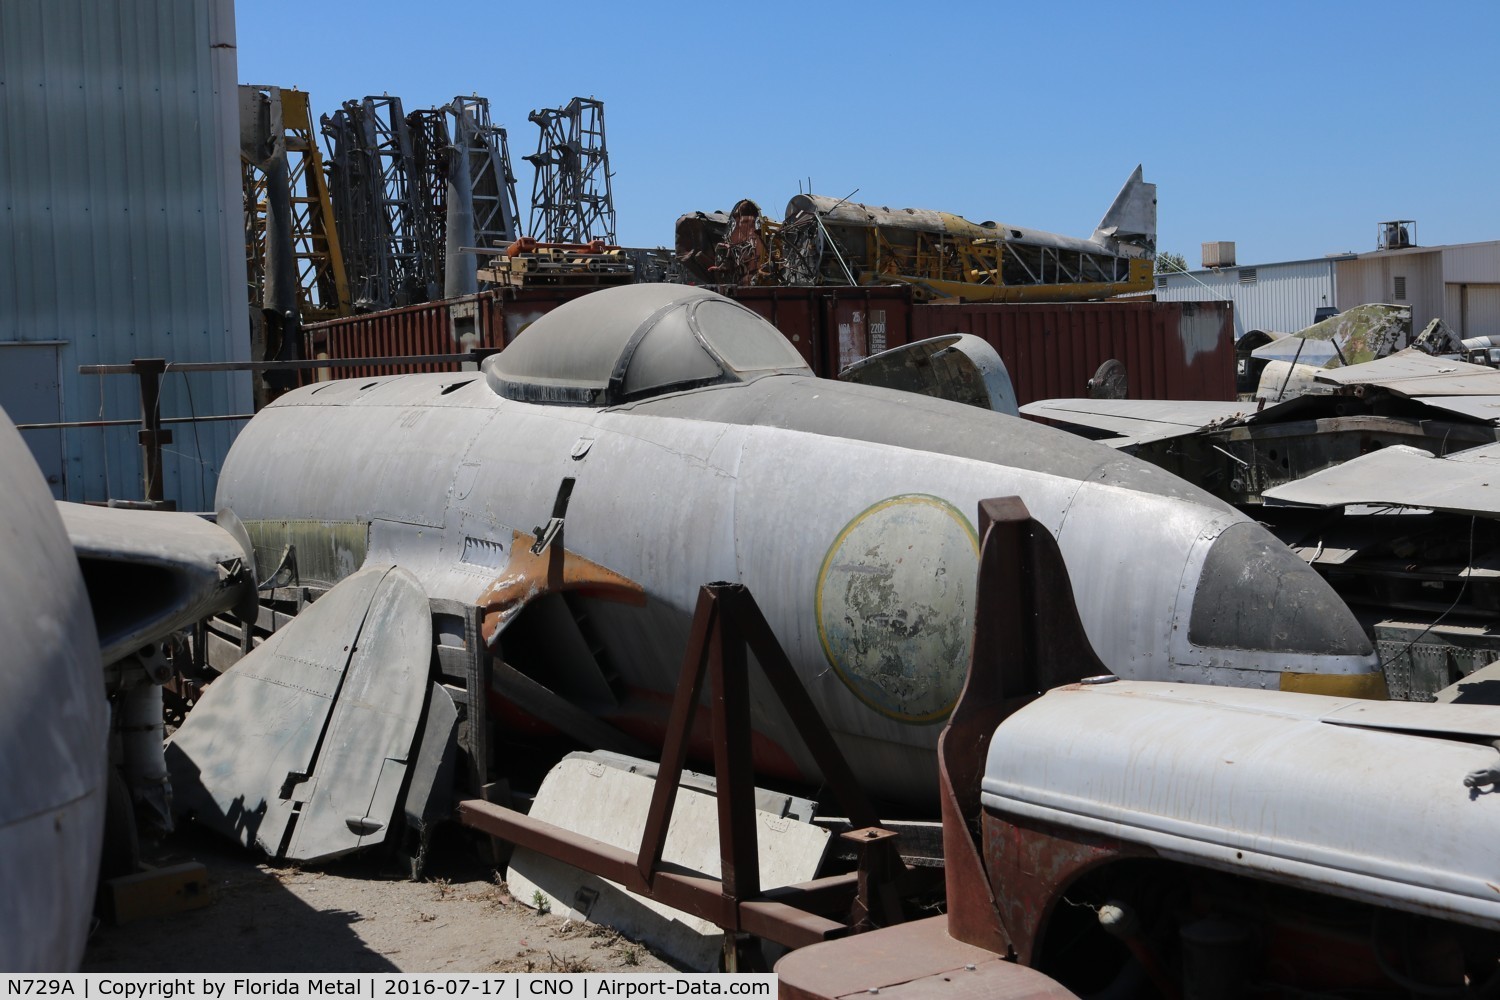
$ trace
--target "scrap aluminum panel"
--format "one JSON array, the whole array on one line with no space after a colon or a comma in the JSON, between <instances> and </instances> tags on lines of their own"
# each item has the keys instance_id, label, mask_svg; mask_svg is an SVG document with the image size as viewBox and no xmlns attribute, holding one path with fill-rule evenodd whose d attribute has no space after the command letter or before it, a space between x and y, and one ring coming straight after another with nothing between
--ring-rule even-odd
<instances>
[{"instance_id":1,"label":"scrap aluminum panel","mask_svg":"<svg viewBox=\"0 0 1500 1000\"><path fill-rule=\"evenodd\" d=\"M281 858L304 861L324 859L383 842L390 829L428 691L432 638L427 596L407 571L378 565L357 572L317 601L211 684L167 746L177 806L204 825Z\"/></svg>"},{"instance_id":2,"label":"scrap aluminum panel","mask_svg":"<svg viewBox=\"0 0 1500 1000\"><path fill-rule=\"evenodd\" d=\"M1411 347L1393 355L1363 364L1318 372L1318 381L1344 386L1361 385L1379 387L1396 395L1410 397L1457 396L1500 396L1500 371L1484 366L1431 356Z\"/></svg>"},{"instance_id":3,"label":"scrap aluminum panel","mask_svg":"<svg viewBox=\"0 0 1500 1000\"><path fill-rule=\"evenodd\" d=\"M715 923L626 891L623 887L526 848L515 849L506 875L512 894L523 902L543 898L551 910L572 920L588 920L615 928L664 952L693 969L715 969L723 945L723 932ZM580 755L571 755L554 766L541 784L528 815L590 839L621 848L638 850L642 831L646 828L656 779ZM755 827L760 885L766 889L811 881L817 874L830 838L830 830L761 807L774 794L757 790ZM676 869L718 879L721 872L715 790L683 782L668 826L662 860Z\"/></svg>"},{"instance_id":4,"label":"scrap aluminum panel","mask_svg":"<svg viewBox=\"0 0 1500 1000\"><path fill-rule=\"evenodd\" d=\"M1263 491L1263 497L1279 502L1324 507L1346 506L1353 504L1403 506L1500 518L1500 444L1490 444L1440 459L1421 449L1397 445L1375 451L1310 476Z\"/></svg>"},{"instance_id":5,"label":"scrap aluminum panel","mask_svg":"<svg viewBox=\"0 0 1500 1000\"><path fill-rule=\"evenodd\" d=\"M1448 396L1413 396L1416 401L1437 409L1492 423L1500 422L1500 394L1492 395Z\"/></svg>"},{"instance_id":6,"label":"scrap aluminum panel","mask_svg":"<svg viewBox=\"0 0 1500 1000\"><path fill-rule=\"evenodd\" d=\"M1409 346L1412 331L1410 306L1371 303L1358 306L1316 323L1294 334L1278 338L1253 350L1252 358L1332 368L1358 365L1386 356Z\"/></svg>"},{"instance_id":7,"label":"scrap aluminum panel","mask_svg":"<svg viewBox=\"0 0 1500 1000\"><path fill-rule=\"evenodd\" d=\"M90 591L104 663L112 663L149 641L231 607L255 591L250 555L230 532L198 516L184 513L113 509L62 502L57 505Z\"/></svg>"},{"instance_id":8,"label":"scrap aluminum panel","mask_svg":"<svg viewBox=\"0 0 1500 1000\"><path fill-rule=\"evenodd\" d=\"M1054 689L998 726L989 750L981 794L986 810L1151 848L1166 858L1487 927L1500 929L1500 903L1491 856L1473 845L1487 843L1500 816L1500 796L1471 794L1464 776L1497 763L1494 749L1484 744L1500 733L1500 719L1489 706L1372 703L1312 695L1120 681ZM1058 733L1071 733L1067 754L1058 753Z\"/></svg>"},{"instance_id":9,"label":"scrap aluminum panel","mask_svg":"<svg viewBox=\"0 0 1500 1000\"><path fill-rule=\"evenodd\" d=\"M1016 416L1018 412L1013 388L1003 362L992 346L976 337L960 334L905 345L875 354L841 371L838 376L843 381L878 385L956 401Z\"/></svg>"},{"instance_id":10,"label":"scrap aluminum panel","mask_svg":"<svg viewBox=\"0 0 1500 1000\"><path fill-rule=\"evenodd\" d=\"M1023 415L1064 424L1072 424L1109 432L1119 436L1102 442L1114 447L1124 447L1196 433L1215 423L1235 420L1255 413L1255 404L1205 401L1085 399L1066 398L1039 401L1027 404L1020 409Z\"/></svg>"},{"instance_id":11,"label":"scrap aluminum panel","mask_svg":"<svg viewBox=\"0 0 1500 1000\"><path fill-rule=\"evenodd\" d=\"M1372 630L1392 698L1407 702L1426 702L1438 697L1439 693L1500 658L1500 636L1482 626L1441 622L1434 625L1416 621L1391 619L1377 622Z\"/></svg>"}]
</instances>

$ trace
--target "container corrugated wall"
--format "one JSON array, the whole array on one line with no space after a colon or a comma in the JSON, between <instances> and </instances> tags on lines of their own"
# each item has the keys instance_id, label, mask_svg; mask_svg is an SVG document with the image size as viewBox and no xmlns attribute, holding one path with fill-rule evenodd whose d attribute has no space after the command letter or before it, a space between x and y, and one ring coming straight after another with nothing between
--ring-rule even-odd
<instances>
[{"instance_id":1,"label":"container corrugated wall","mask_svg":"<svg viewBox=\"0 0 1500 1000\"><path fill-rule=\"evenodd\" d=\"M499 349L512 340L533 321L563 303L590 290L534 289L508 293L490 292L310 324L304 331L308 358L371 358L453 354L475 349ZM457 363L415 365L380 365L327 369L317 374L321 377L346 378L457 369Z\"/></svg>"},{"instance_id":2,"label":"container corrugated wall","mask_svg":"<svg viewBox=\"0 0 1500 1000\"><path fill-rule=\"evenodd\" d=\"M1096 303L927 305L914 308L910 339L917 340L953 333L970 333L985 339L1001 353L1021 404L1041 399L1086 396L1086 383L1104 361L1114 359L1125 365L1131 399L1231 400L1235 397L1233 311L1229 303L1155 303L1147 301L1114 301Z\"/></svg>"},{"instance_id":3,"label":"container corrugated wall","mask_svg":"<svg viewBox=\"0 0 1500 1000\"><path fill-rule=\"evenodd\" d=\"M137 381L130 376L79 376L77 366L152 357L201 362L250 359L239 165L233 6L230 0L8 0L0 5L0 194L7 210L0 245L0 364L14 370L13 359L53 366L61 401L54 414L28 413L26 421L139 417ZM53 491L73 501L140 497L140 452L133 427L52 432L66 461ZM211 508L218 470L236 428L227 422L176 426L164 457L166 495L188 510ZM247 373L164 377L162 416L244 413L253 405ZM24 406L17 383L0 383L15 403Z\"/></svg>"},{"instance_id":4,"label":"container corrugated wall","mask_svg":"<svg viewBox=\"0 0 1500 1000\"><path fill-rule=\"evenodd\" d=\"M1233 400L1234 394L1233 308L1227 303L1160 303L1136 300L1092 303L915 305L906 288L746 287L723 290L784 332L820 376L835 377L841 368L866 356L919 339L958 332L977 334L995 346L1009 369L1021 402L1084 394L1086 382L1105 360L1117 359L1127 367L1131 398ZM453 331L471 328L476 347L502 348L535 319L583 291L540 289L511 294L492 293L326 322L308 327L309 351L341 358L442 354L463 350ZM383 374L399 370L391 366L333 370L334 378Z\"/></svg>"},{"instance_id":5,"label":"container corrugated wall","mask_svg":"<svg viewBox=\"0 0 1500 1000\"><path fill-rule=\"evenodd\" d=\"M509 292L483 292L459 299L417 305L308 325L305 332L309 357L351 358L456 353L469 347L502 348L540 316L592 289L540 288ZM791 340L814 370L830 376L856 358L851 352L857 341L862 357L867 339L879 350L905 342L912 306L909 291L899 288L725 287L719 289L777 326ZM359 377L425 370L452 369L453 365L425 366L406 365L331 369L332 377ZM472 335L469 341L459 339L466 331Z\"/></svg>"}]
</instances>

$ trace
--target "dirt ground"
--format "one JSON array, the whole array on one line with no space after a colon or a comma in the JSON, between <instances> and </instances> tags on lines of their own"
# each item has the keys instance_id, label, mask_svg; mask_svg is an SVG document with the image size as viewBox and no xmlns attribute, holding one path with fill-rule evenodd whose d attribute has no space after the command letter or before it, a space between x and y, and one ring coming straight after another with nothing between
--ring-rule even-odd
<instances>
[{"instance_id":1,"label":"dirt ground","mask_svg":"<svg viewBox=\"0 0 1500 1000\"><path fill-rule=\"evenodd\" d=\"M671 964L609 929L541 914L513 899L493 869L480 862L472 842L454 830L435 842L426 878L418 883L390 876L368 860L352 859L316 868L274 867L244 850L193 829L183 829L146 853L148 861L160 867L193 860L205 864L214 899L207 907L118 926L100 923L91 935L81 971L88 972L586 972L673 971Z\"/></svg>"}]
</instances>

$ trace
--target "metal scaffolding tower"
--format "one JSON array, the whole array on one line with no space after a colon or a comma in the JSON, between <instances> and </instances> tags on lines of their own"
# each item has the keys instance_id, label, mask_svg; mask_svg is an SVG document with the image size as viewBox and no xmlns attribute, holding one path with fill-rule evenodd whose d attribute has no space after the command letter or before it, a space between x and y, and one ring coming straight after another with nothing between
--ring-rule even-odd
<instances>
[{"instance_id":1,"label":"metal scaffolding tower","mask_svg":"<svg viewBox=\"0 0 1500 1000\"><path fill-rule=\"evenodd\" d=\"M457 97L443 109L450 118L449 133L468 165L468 175L472 194L475 245L483 247L505 246L520 237L516 189L505 129L491 123L488 99L480 96Z\"/></svg>"},{"instance_id":2,"label":"metal scaffolding tower","mask_svg":"<svg viewBox=\"0 0 1500 1000\"><path fill-rule=\"evenodd\" d=\"M438 262L424 242L431 237L430 201L425 192L415 144L399 98L384 96L346 102L333 115L322 117L322 130L330 146L330 182L335 216L344 245L355 309L372 310L427 301L438 295Z\"/></svg>"},{"instance_id":3,"label":"metal scaffolding tower","mask_svg":"<svg viewBox=\"0 0 1500 1000\"><path fill-rule=\"evenodd\" d=\"M612 244L616 239L616 217L612 196L602 101L575 97L564 108L535 110L528 117L542 129L537 152L525 158L536 167L529 235L547 243L585 243L599 237Z\"/></svg>"},{"instance_id":4,"label":"metal scaffolding tower","mask_svg":"<svg viewBox=\"0 0 1500 1000\"><path fill-rule=\"evenodd\" d=\"M283 314L291 308L289 286L284 293L276 287L278 280L294 282L297 319L300 325L351 313L348 284L321 156L313 135L308 93L272 86L240 86L242 177L245 203L247 266L252 301ZM281 271L281 279L273 279L271 299L267 299L267 276Z\"/></svg>"},{"instance_id":5,"label":"metal scaffolding tower","mask_svg":"<svg viewBox=\"0 0 1500 1000\"><path fill-rule=\"evenodd\" d=\"M458 98L443 107L403 114L399 98L386 96L348 102L321 123L330 148L330 173L334 211L344 243L356 308L374 310L474 292L476 258L460 251L461 246L504 246L519 237L514 179L504 130L490 123L488 101L481 97Z\"/></svg>"},{"instance_id":6,"label":"metal scaffolding tower","mask_svg":"<svg viewBox=\"0 0 1500 1000\"><path fill-rule=\"evenodd\" d=\"M427 109L410 112L406 117L406 124L411 143L413 172L410 176L414 199L421 207L416 216L416 237L423 271L433 283L433 298L442 297L443 261L447 223L444 207L447 201L451 146L445 113L442 109Z\"/></svg>"}]
</instances>

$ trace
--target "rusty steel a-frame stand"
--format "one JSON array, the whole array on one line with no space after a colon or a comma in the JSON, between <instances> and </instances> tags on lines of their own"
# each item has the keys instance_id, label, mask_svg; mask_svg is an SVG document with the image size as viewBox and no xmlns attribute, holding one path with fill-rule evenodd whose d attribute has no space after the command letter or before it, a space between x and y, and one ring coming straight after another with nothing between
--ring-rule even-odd
<instances>
[{"instance_id":1,"label":"rusty steel a-frame stand","mask_svg":"<svg viewBox=\"0 0 1500 1000\"><path fill-rule=\"evenodd\" d=\"M668 724L664 749L639 850L634 854L489 802L468 799L459 805L463 824L625 886L627 890L715 923L726 930L726 965L732 968L744 959L737 942L745 934L795 948L872 926L900 922L901 910L893 882L905 870L896 851L895 834L880 827L877 811L857 781L751 594L740 584L715 583L700 589L690 638ZM754 797L747 648L752 652L831 790L855 828L841 836L854 843L859 861L858 871L765 891L760 885ZM708 682L718 808L721 878L717 879L662 869L662 855L705 677Z\"/></svg>"}]
</instances>

